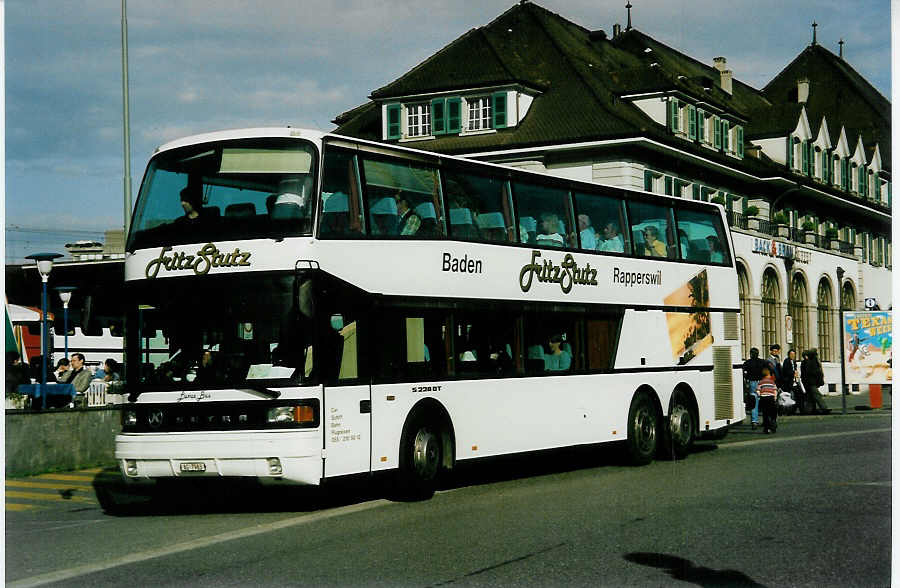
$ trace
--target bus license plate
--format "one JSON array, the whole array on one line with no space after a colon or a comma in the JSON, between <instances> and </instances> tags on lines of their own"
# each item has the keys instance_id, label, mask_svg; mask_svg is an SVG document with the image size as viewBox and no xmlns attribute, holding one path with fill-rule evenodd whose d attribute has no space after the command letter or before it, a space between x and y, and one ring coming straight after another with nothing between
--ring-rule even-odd
<instances>
[{"instance_id":1,"label":"bus license plate","mask_svg":"<svg viewBox=\"0 0 900 588\"><path fill-rule=\"evenodd\" d=\"M203 462L182 462L180 465L180 472L206 472L206 464Z\"/></svg>"}]
</instances>

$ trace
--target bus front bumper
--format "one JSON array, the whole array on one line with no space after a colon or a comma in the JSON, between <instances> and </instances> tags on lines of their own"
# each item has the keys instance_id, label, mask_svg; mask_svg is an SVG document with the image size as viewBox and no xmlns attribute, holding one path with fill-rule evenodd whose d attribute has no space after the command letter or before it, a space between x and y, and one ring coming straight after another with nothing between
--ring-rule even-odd
<instances>
[{"instance_id":1,"label":"bus front bumper","mask_svg":"<svg viewBox=\"0 0 900 588\"><path fill-rule=\"evenodd\" d=\"M321 483L323 465L322 454L322 438L320 429L302 431L200 432L155 434L151 433L122 433L115 437L115 457L125 480L136 481L169 478L194 478L237 477L255 478L264 483L281 481L294 484L317 485Z\"/></svg>"}]
</instances>

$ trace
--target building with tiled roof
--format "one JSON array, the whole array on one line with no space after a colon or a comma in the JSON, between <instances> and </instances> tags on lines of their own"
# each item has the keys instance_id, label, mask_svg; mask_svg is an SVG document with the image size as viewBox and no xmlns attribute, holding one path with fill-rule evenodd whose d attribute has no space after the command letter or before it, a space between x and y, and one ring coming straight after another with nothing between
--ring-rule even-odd
<instances>
[{"instance_id":1,"label":"building with tiled roof","mask_svg":"<svg viewBox=\"0 0 900 588\"><path fill-rule=\"evenodd\" d=\"M740 278L744 351L778 342L787 347L818 348L832 387L840 380L840 309L862 309L865 299L886 309L891 305L891 104L845 60L814 41L761 90L739 81L722 57L709 64L698 61L630 26L614 26L611 33L584 28L532 2L520 2L486 25L470 30L397 79L373 91L369 102L336 117L337 133L427 150L464 156L595 182L722 203L729 210Z\"/></svg>"}]
</instances>

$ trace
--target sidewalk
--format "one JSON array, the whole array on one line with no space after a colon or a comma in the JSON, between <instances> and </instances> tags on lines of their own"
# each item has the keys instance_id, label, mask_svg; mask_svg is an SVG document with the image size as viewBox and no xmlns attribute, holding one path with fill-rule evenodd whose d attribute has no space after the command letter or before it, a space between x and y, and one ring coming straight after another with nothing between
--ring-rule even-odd
<instances>
[{"instance_id":1,"label":"sidewalk","mask_svg":"<svg viewBox=\"0 0 900 588\"><path fill-rule=\"evenodd\" d=\"M879 408L873 408L870 403L870 396L868 392L862 393L853 393L845 396L846 400L846 410L847 414L881 414L890 413L892 402L892 394L884 392L882 394L882 406ZM825 404L831 411L832 415L841 415L843 410L842 398L840 394L823 395ZM815 416L811 414L803 415L799 415L795 413L794 415L785 415L789 417L798 416Z\"/></svg>"}]
</instances>

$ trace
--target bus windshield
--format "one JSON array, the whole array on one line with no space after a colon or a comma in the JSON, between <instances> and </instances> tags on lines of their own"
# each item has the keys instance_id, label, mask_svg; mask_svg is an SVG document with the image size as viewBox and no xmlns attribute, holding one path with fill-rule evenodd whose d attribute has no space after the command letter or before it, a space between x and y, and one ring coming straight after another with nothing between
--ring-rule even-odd
<instances>
[{"instance_id":1,"label":"bus windshield","mask_svg":"<svg viewBox=\"0 0 900 588\"><path fill-rule=\"evenodd\" d=\"M276 380L286 383L303 383L313 378L312 327L309 289L291 275L260 277L248 280L233 276L217 276L199 283L194 278L191 283L175 284L180 278L174 278L171 284L147 282L135 287L130 299L133 305L130 315L136 326L127 332L129 353L140 356L137 378L128 378L140 388L151 386L155 389L203 389L252 387ZM192 292L186 305L184 297L170 295L185 288Z\"/></svg>"},{"instance_id":2,"label":"bus windshield","mask_svg":"<svg viewBox=\"0 0 900 588\"><path fill-rule=\"evenodd\" d=\"M163 152L150 162L138 199L128 244L129 251L143 248L218 240L231 240L312 235L316 152L311 144L300 140L267 138L226 141L185 147Z\"/></svg>"}]
</instances>

